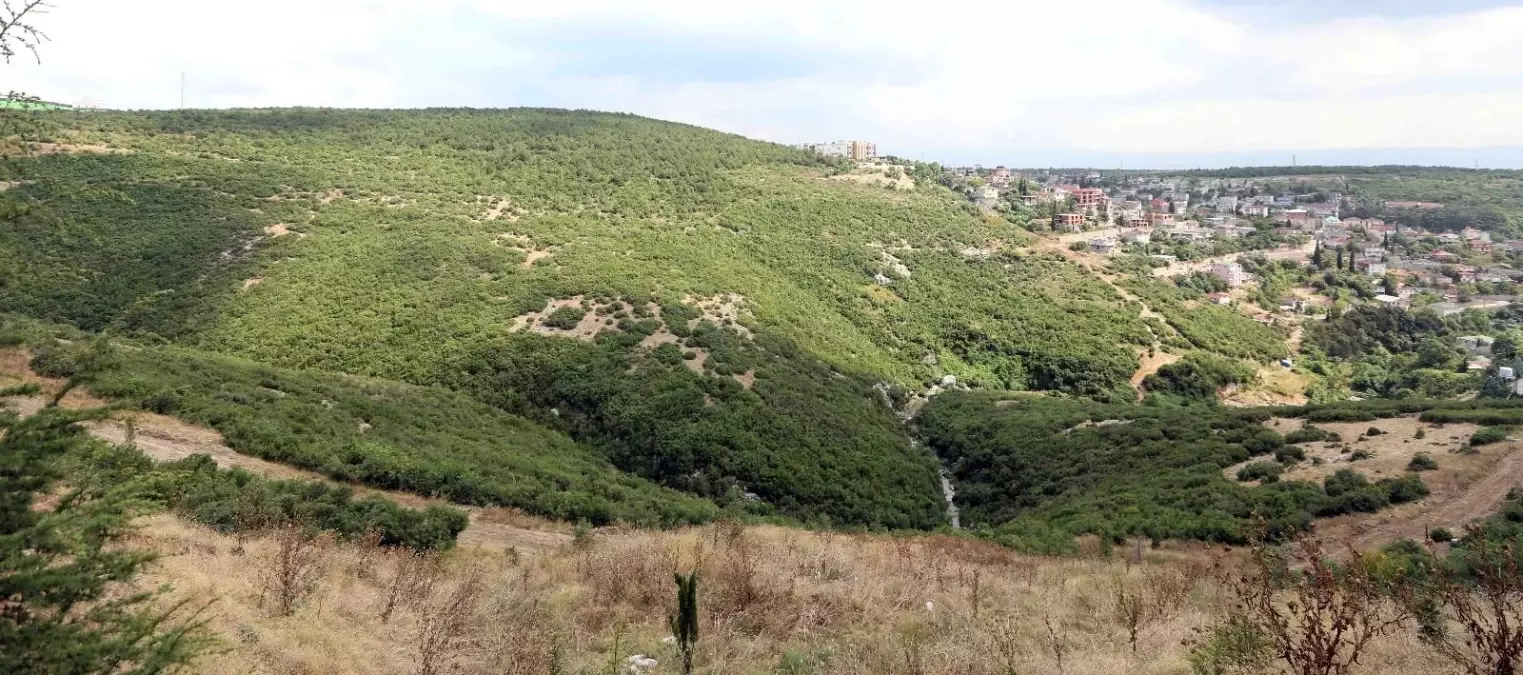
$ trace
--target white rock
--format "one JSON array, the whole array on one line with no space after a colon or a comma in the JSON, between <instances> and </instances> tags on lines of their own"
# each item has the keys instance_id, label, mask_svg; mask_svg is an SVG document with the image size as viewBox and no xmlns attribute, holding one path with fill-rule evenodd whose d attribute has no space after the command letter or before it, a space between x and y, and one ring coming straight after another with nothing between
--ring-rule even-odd
<instances>
[{"instance_id":1,"label":"white rock","mask_svg":"<svg viewBox=\"0 0 1523 675\"><path fill-rule=\"evenodd\" d=\"M658 664L657 660L640 654L636 654L629 657L626 661L626 666L625 673L628 675L639 675L655 668Z\"/></svg>"},{"instance_id":2,"label":"white rock","mask_svg":"<svg viewBox=\"0 0 1523 675\"><path fill-rule=\"evenodd\" d=\"M944 376L941 380L940 386L944 388L949 388L955 386L957 382L956 376L948 374Z\"/></svg>"}]
</instances>

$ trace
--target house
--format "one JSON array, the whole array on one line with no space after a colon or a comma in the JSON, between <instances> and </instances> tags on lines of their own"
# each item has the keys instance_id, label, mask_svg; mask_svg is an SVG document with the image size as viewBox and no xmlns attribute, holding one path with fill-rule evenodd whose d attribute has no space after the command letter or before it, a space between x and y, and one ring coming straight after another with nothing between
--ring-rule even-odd
<instances>
[{"instance_id":1,"label":"house","mask_svg":"<svg viewBox=\"0 0 1523 675\"><path fill-rule=\"evenodd\" d=\"M1382 277L1387 273L1388 269L1386 263L1373 261L1367 260L1359 260L1355 262L1356 269L1360 270L1372 277Z\"/></svg>"},{"instance_id":2,"label":"house","mask_svg":"<svg viewBox=\"0 0 1523 675\"><path fill-rule=\"evenodd\" d=\"M1456 315L1462 313L1465 309L1464 307L1455 302L1449 302L1447 301L1430 304L1426 308L1440 317L1446 317Z\"/></svg>"},{"instance_id":3,"label":"house","mask_svg":"<svg viewBox=\"0 0 1523 675\"><path fill-rule=\"evenodd\" d=\"M1150 226L1156 227L1173 225L1174 221L1174 215L1170 213L1158 212L1152 212L1147 215L1147 221Z\"/></svg>"},{"instance_id":4,"label":"house","mask_svg":"<svg viewBox=\"0 0 1523 675\"><path fill-rule=\"evenodd\" d=\"M1162 199L1154 198L1149 203L1149 207L1156 212L1165 212L1169 210L1171 204L1167 201Z\"/></svg>"},{"instance_id":5,"label":"house","mask_svg":"<svg viewBox=\"0 0 1523 675\"><path fill-rule=\"evenodd\" d=\"M984 208L992 208L998 203L999 197L999 190L992 186L987 185L973 190L973 199L975 203Z\"/></svg>"},{"instance_id":6,"label":"house","mask_svg":"<svg viewBox=\"0 0 1523 675\"><path fill-rule=\"evenodd\" d=\"M1252 217L1269 217L1269 206L1262 204L1249 204L1241 207L1241 214Z\"/></svg>"},{"instance_id":7,"label":"house","mask_svg":"<svg viewBox=\"0 0 1523 675\"><path fill-rule=\"evenodd\" d=\"M1076 202L1078 208L1093 209L1100 207L1105 202L1106 198L1104 190L1097 188L1078 188L1071 192Z\"/></svg>"},{"instance_id":8,"label":"house","mask_svg":"<svg viewBox=\"0 0 1523 675\"><path fill-rule=\"evenodd\" d=\"M1493 243L1488 240L1482 240L1478 239L1468 241L1467 246L1473 250L1482 253L1490 253L1493 249Z\"/></svg>"},{"instance_id":9,"label":"house","mask_svg":"<svg viewBox=\"0 0 1523 675\"><path fill-rule=\"evenodd\" d=\"M1462 237L1456 233L1448 232L1438 234L1435 238L1442 244L1455 244L1461 241Z\"/></svg>"},{"instance_id":10,"label":"house","mask_svg":"<svg viewBox=\"0 0 1523 675\"><path fill-rule=\"evenodd\" d=\"M1408 304L1407 300L1399 296L1381 294L1375 296L1375 300L1382 305L1398 307L1404 307Z\"/></svg>"},{"instance_id":11,"label":"house","mask_svg":"<svg viewBox=\"0 0 1523 675\"><path fill-rule=\"evenodd\" d=\"M1109 255L1117 248L1118 242L1114 239L1106 237L1096 237L1090 239L1088 243L1090 250L1101 255Z\"/></svg>"},{"instance_id":12,"label":"house","mask_svg":"<svg viewBox=\"0 0 1523 675\"><path fill-rule=\"evenodd\" d=\"M1212 231L1207 229L1195 227L1190 227L1184 224L1180 225L1166 231L1169 238L1175 241L1186 242L1195 242L1206 241L1212 237Z\"/></svg>"},{"instance_id":13,"label":"house","mask_svg":"<svg viewBox=\"0 0 1523 675\"><path fill-rule=\"evenodd\" d=\"M999 186L1006 186L1012 181L1012 173L1010 169L1002 166L997 166L991 173L989 177L989 182L994 185Z\"/></svg>"},{"instance_id":14,"label":"house","mask_svg":"<svg viewBox=\"0 0 1523 675\"><path fill-rule=\"evenodd\" d=\"M1215 207L1218 212L1231 214L1236 213L1238 206L1238 198L1233 195L1224 195L1217 198L1215 203Z\"/></svg>"},{"instance_id":15,"label":"house","mask_svg":"<svg viewBox=\"0 0 1523 675\"><path fill-rule=\"evenodd\" d=\"M1053 223L1054 229L1059 231L1076 232L1081 230L1084 222L1084 215L1077 213L1065 213L1061 214L1057 214Z\"/></svg>"},{"instance_id":16,"label":"house","mask_svg":"<svg viewBox=\"0 0 1523 675\"><path fill-rule=\"evenodd\" d=\"M1129 229L1121 232L1120 237L1122 242L1142 244L1150 244L1152 235L1150 231L1143 229Z\"/></svg>"},{"instance_id":17,"label":"house","mask_svg":"<svg viewBox=\"0 0 1523 675\"><path fill-rule=\"evenodd\" d=\"M1304 308L1304 304L1302 300L1294 296L1287 296L1279 300L1279 310L1286 312L1299 312Z\"/></svg>"},{"instance_id":18,"label":"house","mask_svg":"<svg viewBox=\"0 0 1523 675\"><path fill-rule=\"evenodd\" d=\"M1248 280L1248 276L1244 271L1241 265L1237 263L1220 263L1211 265L1210 273L1226 282L1229 288L1236 288L1241 286Z\"/></svg>"},{"instance_id":19,"label":"house","mask_svg":"<svg viewBox=\"0 0 1523 675\"><path fill-rule=\"evenodd\" d=\"M1217 235L1223 238L1236 239L1255 233L1255 228L1246 226L1228 224L1216 228Z\"/></svg>"},{"instance_id":20,"label":"house","mask_svg":"<svg viewBox=\"0 0 1523 675\"><path fill-rule=\"evenodd\" d=\"M1231 297L1228 293L1218 292L1208 294L1208 298L1213 304L1225 306L1231 304Z\"/></svg>"}]
</instances>

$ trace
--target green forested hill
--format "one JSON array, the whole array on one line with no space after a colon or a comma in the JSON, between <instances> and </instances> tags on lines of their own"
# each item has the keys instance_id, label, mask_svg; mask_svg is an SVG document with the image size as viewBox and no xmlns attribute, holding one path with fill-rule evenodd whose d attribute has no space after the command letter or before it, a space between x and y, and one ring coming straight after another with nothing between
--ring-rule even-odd
<instances>
[{"instance_id":1,"label":"green forested hill","mask_svg":"<svg viewBox=\"0 0 1523 675\"><path fill-rule=\"evenodd\" d=\"M807 153L702 129L623 115L545 110L267 111L48 114L54 145L6 170L25 183L2 194L15 218L0 231L0 310L290 369L352 374L451 389L574 438L628 472L725 503L740 503L745 492L797 518L921 528L942 522L934 458L916 449L874 385L886 383L891 398L949 374L978 385L1120 398L1150 331L1114 289L1064 260L1021 250L1027 236L1009 224L985 218L939 186L903 192L836 178L839 168Z\"/></svg>"}]
</instances>

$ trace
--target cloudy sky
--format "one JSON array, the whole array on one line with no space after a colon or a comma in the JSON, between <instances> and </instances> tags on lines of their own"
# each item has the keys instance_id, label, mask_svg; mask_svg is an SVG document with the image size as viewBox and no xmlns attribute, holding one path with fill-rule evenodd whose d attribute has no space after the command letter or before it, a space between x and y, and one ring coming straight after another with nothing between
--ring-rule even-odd
<instances>
[{"instance_id":1,"label":"cloudy sky","mask_svg":"<svg viewBox=\"0 0 1523 675\"><path fill-rule=\"evenodd\" d=\"M88 98L112 108L171 108L180 105L180 72L186 73L188 106L504 107L529 105L626 111L784 142L854 138L873 139L885 153L959 163L1058 165L1289 163L1291 151L1310 161L1417 161L1522 165L1523 135L1523 2L1484 0L1020 0L941 4L898 0L668 0L52 0L56 7L36 20L51 36L39 65L22 58L4 68L10 87L68 103Z\"/></svg>"}]
</instances>

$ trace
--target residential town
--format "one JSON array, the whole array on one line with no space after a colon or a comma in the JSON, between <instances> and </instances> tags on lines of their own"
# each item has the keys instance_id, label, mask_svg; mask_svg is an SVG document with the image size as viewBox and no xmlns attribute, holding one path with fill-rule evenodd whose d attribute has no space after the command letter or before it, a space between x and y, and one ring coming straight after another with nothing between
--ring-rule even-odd
<instances>
[{"instance_id":1,"label":"residential town","mask_svg":"<svg viewBox=\"0 0 1523 675\"><path fill-rule=\"evenodd\" d=\"M1261 179L1177 177L1154 173L1108 176L1099 171L1022 173L1005 167L949 169L945 183L964 192L974 206L992 215L1002 215L1032 231L1054 235L1077 250L1107 257L1129 255L1144 257L1158 277L1205 272L1222 280L1230 292L1213 295L1213 302L1229 302L1230 294L1256 281L1237 259L1245 255L1308 266L1318 257L1336 258L1336 268L1367 276L1378 291L1361 301L1405 307L1422 306L1444 317L1472 309L1494 309L1511 305L1521 272L1511 258L1523 252L1523 240L1495 241L1491 232L1473 227L1449 231L1405 224L1405 214L1444 210L1445 204L1421 201L1370 201L1335 190L1311 188L1288 178ZM1325 298L1283 299L1278 309L1307 313L1327 310L1332 303Z\"/></svg>"}]
</instances>

